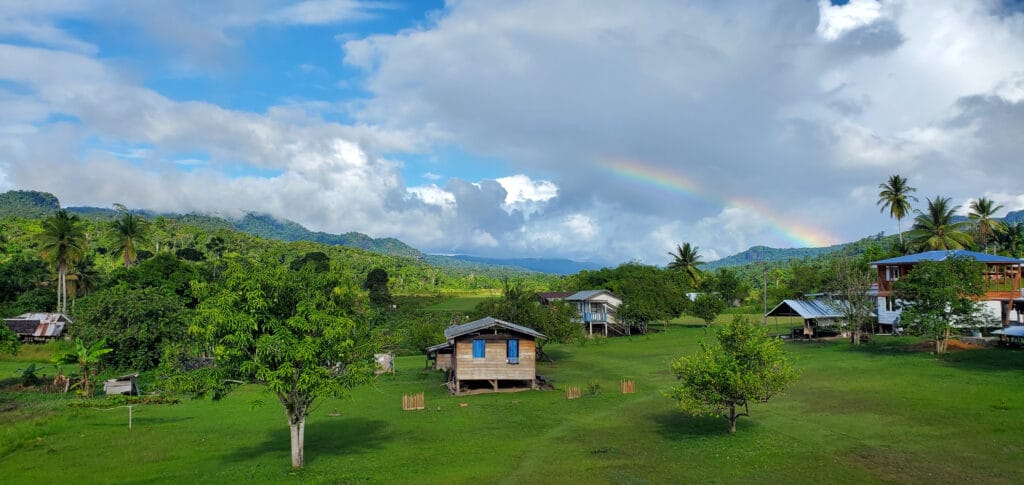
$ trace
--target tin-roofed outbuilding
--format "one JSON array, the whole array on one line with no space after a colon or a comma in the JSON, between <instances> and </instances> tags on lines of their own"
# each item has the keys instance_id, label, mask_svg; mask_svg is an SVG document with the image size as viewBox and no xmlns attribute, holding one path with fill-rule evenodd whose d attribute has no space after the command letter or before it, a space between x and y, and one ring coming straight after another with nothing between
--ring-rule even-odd
<instances>
[{"instance_id":1,"label":"tin-roofed outbuilding","mask_svg":"<svg viewBox=\"0 0 1024 485\"><path fill-rule=\"evenodd\" d=\"M65 327L72 322L70 318L60 313L48 313L39 312L35 313L27 313L3 320L9 329L17 335L24 342L43 342L62 337Z\"/></svg>"}]
</instances>

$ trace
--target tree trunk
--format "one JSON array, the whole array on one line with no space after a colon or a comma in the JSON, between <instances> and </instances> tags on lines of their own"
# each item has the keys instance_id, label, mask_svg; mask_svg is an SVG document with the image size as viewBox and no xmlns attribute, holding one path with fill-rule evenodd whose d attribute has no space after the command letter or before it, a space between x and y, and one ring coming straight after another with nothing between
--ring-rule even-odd
<instances>
[{"instance_id":1,"label":"tree trunk","mask_svg":"<svg viewBox=\"0 0 1024 485\"><path fill-rule=\"evenodd\" d=\"M738 419L739 415L737 415L735 408L735 404L729 404L729 417L730 427L729 434L735 434L736 430L736 423Z\"/></svg>"},{"instance_id":2,"label":"tree trunk","mask_svg":"<svg viewBox=\"0 0 1024 485\"><path fill-rule=\"evenodd\" d=\"M305 417L295 419L290 419L291 443L291 456L293 468L300 468L304 466L304 458L303 454L304 448L304 433Z\"/></svg>"},{"instance_id":3,"label":"tree trunk","mask_svg":"<svg viewBox=\"0 0 1024 485\"><path fill-rule=\"evenodd\" d=\"M897 217L898 227L899 238L900 242L901 250L903 249L902 247L904 243L903 238L901 226L901 219Z\"/></svg>"}]
</instances>

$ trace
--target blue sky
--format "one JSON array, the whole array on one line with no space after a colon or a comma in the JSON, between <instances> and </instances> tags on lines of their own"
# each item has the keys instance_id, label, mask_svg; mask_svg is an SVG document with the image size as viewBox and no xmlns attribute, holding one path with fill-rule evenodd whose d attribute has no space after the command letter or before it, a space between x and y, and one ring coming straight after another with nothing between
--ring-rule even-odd
<instances>
[{"instance_id":1,"label":"blue sky","mask_svg":"<svg viewBox=\"0 0 1024 485\"><path fill-rule=\"evenodd\" d=\"M6 3L0 9L0 189L33 189L54 192L66 205L125 205L156 210L208 212L234 216L250 209L294 220L316 230L397 237L424 251L502 257L563 257L609 263L637 260L663 265L676 244L691 241L708 261L760 244L783 247L829 244L895 230L895 223L877 211L877 186L894 172L908 177L922 198L946 195L962 206L983 195L1003 205L1001 212L1024 209L1024 193L1014 178L993 175L1019 172L1024 115L1024 19L1019 2L924 0L677 2L488 1L408 2L344 0L263 0L211 2L68 0L62 2Z\"/></svg>"}]
</instances>

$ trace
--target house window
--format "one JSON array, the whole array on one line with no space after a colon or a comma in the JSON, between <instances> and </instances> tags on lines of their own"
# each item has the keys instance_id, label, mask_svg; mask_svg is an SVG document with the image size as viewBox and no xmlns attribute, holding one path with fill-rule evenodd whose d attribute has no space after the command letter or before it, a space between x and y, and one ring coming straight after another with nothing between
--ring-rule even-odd
<instances>
[{"instance_id":1,"label":"house window","mask_svg":"<svg viewBox=\"0 0 1024 485\"><path fill-rule=\"evenodd\" d=\"M894 296L886 296L885 299L885 311L892 312L897 310L896 299Z\"/></svg>"},{"instance_id":2,"label":"house window","mask_svg":"<svg viewBox=\"0 0 1024 485\"><path fill-rule=\"evenodd\" d=\"M507 342L507 358L509 364L519 364L519 339L509 339Z\"/></svg>"},{"instance_id":3,"label":"house window","mask_svg":"<svg viewBox=\"0 0 1024 485\"><path fill-rule=\"evenodd\" d=\"M899 281L899 275L900 271L898 266L886 266L886 281Z\"/></svg>"},{"instance_id":4,"label":"house window","mask_svg":"<svg viewBox=\"0 0 1024 485\"><path fill-rule=\"evenodd\" d=\"M473 339L473 358L485 358L485 340L481 339Z\"/></svg>"}]
</instances>

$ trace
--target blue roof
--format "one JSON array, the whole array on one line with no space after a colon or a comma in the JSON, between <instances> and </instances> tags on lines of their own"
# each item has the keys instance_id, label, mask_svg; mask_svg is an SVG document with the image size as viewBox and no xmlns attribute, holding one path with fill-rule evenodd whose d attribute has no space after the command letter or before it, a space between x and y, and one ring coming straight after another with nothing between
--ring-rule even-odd
<instances>
[{"instance_id":1,"label":"blue roof","mask_svg":"<svg viewBox=\"0 0 1024 485\"><path fill-rule=\"evenodd\" d=\"M536 338L547 338L542 334L533 329L515 324L491 317L486 317L475 321L464 324L452 326L444 330L445 337L450 340L460 336L496 326L501 327L523 334L532 336Z\"/></svg>"},{"instance_id":2,"label":"blue roof","mask_svg":"<svg viewBox=\"0 0 1024 485\"><path fill-rule=\"evenodd\" d=\"M942 261L951 257L964 257L974 259L980 262L987 263L1018 264L1024 264L1024 260L1014 258L971 251L961 250L935 250L877 261L870 263L871 265L890 264L912 264L924 261Z\"/></svg>"}]
</instances>

